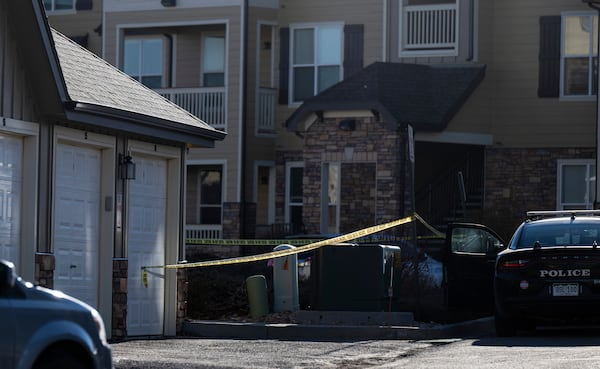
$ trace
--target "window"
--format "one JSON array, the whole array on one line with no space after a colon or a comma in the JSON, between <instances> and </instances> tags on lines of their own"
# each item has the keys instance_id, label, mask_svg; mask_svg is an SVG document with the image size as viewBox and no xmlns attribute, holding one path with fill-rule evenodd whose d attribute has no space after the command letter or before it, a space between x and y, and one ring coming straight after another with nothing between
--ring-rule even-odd
<instances>
[{"instance_id":1,"label":"window","mask_svg":"<svg viewBox=\"0 0 600 369\"><path fill-rule=\"evenodd\" d=\"M598 32L598 17L592 14L564 15L562 19L563 40L561 49L562 53L561 67L562 75L561 81L562 85L561 91L564 96L591 96L597 94L597 78L596 71L598 60L597 36Z\"/></svg>"},{"instance_id":2,"label":"window","mask_svg":"<svg viewBox=\"0 0 600 369\"><path fill-rule=\"evenodd\" d=\"M204 87L221 87L225 85L225 37L208 36L204 38L203 49L203 71L202 75L203 79L202 83Z\"/></svg>"},{"instance_id":3,"label":"window","mask_svg":"<svg viewBox=\"0 0 600 369\"><path fill-rule=\"evenodd\" d=\"M341 172L340 163L327 163L323 165L322 178L322 189L324 192L322 195L322 203L324 206L322 209L321 232L331 234L339 233L340 191L340 170Z\"/></svg>"},{"instance_id":4,"label":"window","mask_svg":"<svg viewBox=\"0 0 600 369\"><path fill-rule=\"evenodd\" d=\"M46 11L53 11L70 10L74 10L75 8L74 3L75 5L75 0L44 0L43 3Z\"/></svg>"},{"instance_id":5,"label":"window","mask_svg":"<svg viewBox=\"0 0 600 369\"><path fill-rule=\"evenodd\" d=\"M165 82L164 79L164 43L162 38L127 38L124 43L124 72L150 88L161 88Z\"/></svg>"},{"instance_id":6,"label":"window","mask_svg":"<svg viewBox=\"0 0 600 369\"><path fill-rule=\"evenodd\" d=\"M222 223L222 192L223 170L221 165L187 165L187 179L186 224L190 225L194 224L213 225Z\"/></svg>"},{"instance_id":7,"label":"window","mask_svg":"<svg viewBox=\"0 0 600 369\"><path fill-rule=\"evenodd\" d=\"M558 195L557 204L558 210L592 209L595 199L596 175L595 161L591 160L563 160L558 162Z\"/></svg>"},{"instance_id":8,"label":"window","mask_svg":"<svg viewBox=\"0 0 600 369\"><path fill-rule=\"evenodd\" d=\"M491 246L499 247L500 241L485 230L473 228L456 228L452 230L451 242L452 252L458 253L481 254L486 254L489 250Z\"/></svg>"},{"instance_id":9,"label":"window","mask_svg":"<svg viewBox=\"0 0 600 369\"><path fill-rule=\"evenodd\" d=\"M286 222L299 226L303 224L302 216L303 208L303 164L298 162L287 163L286 201Z\"/></svg>"},{"instance_id":10,"label":"window","mask_svg":"<svg viewBox=\"0 0 600 369\"><path fill-rule=\"evenodd\" d=\"M319 25L317 26L292 28L291 35L291 58L292 62L291 75L291 94L293 102L300 102L317 94L341 80L342 30L342 25Z\"/></svg>"}]
</instances>

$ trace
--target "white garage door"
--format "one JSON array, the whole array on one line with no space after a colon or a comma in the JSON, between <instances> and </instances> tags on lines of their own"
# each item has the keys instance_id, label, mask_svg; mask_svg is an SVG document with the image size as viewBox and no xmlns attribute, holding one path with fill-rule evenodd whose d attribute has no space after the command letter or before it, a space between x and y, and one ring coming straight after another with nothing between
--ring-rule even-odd
<instances>
[{"instance_id":1,"label":"white garage door","mask_svg":"<svg viewBox=\"0 0 600 369\"><path fill-rule=\"evenodd\" d=\"M53 241L55 258L54 288L78 298L97 308L98 298L98 268L100 193L100 174L101 154L99 150L62 144L57 145L55 204Z\"/></svg>"},{"instance_id":2,"label":"white garage door","mask_svg":"<svg viewBox=\"0 0 600 369\"><path fill-rule=\"evenodd\" d=\"M141 266L163 265L165 260L166 189L167 164L165 160L136 156L136 179L129 182L128 230L128 297L127 332L129 336L142 335L159 335L163 333L164 306L164 269L151 269L148 273L148 286L144 287L142 279Z\"/></svg>"},{"instance_id":3,"label":"white garage door","mask_svg":"<svg viewBox=\"0 0 600 369\"><path fill-rule=\"evenodd\" d=\"M10 260L18 267L19 262L20 228L20 205L22 181L22 139L8 136L0 136L0 259Z\"/></svg>"}]
</instances>

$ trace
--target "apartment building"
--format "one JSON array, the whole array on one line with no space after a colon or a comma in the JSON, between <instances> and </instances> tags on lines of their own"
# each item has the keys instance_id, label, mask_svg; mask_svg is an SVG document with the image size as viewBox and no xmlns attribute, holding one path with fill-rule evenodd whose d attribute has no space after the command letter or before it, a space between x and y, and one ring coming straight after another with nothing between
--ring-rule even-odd
<instances>
[{"instance_id":1,"label":"apartment building","mask_svg":"<svg viewBox=\"0 0 600 369\"><path fill-rule=\"evenodd\" d=\"M51 25L71 37L88 36L89 48L140 82L164 95L228 136L213 149L188 148L185 210L187 238L253 238L304 232L327 234L345 232L417 212L433 225L441 225L450 218L484 222L507 239L528 210L592 208L596 201L596 122L598 13L584 2L571 0L325 0L101 0L44 0Z\"/></svg>"}]
</instances>

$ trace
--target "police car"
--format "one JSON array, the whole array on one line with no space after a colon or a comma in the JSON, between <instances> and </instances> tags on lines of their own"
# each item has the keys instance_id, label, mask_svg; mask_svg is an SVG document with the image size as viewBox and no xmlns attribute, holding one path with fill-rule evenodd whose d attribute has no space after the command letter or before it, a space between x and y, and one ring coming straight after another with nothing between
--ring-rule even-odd
<instances>
[{"instance_id":1,"label":"police car","mask_svg":"<svg viewBox=\"0 0 600 369\"><path fill-rule=\"evenodd\" d=\"M600 320L600 231L600 211L536 211L527 213L527 220L517 228L506 250L499 253L496 259L494 281L495 313L495 326L498 337L515 335L518 331L533 329L539 324L576 323L596 322Z\"/></svg>"}]
</instances>

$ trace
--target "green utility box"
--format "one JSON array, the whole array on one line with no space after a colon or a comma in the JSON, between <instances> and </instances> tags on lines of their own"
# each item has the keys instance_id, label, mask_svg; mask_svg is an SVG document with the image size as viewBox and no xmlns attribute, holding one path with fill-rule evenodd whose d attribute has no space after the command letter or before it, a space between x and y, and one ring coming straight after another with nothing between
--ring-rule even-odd
<instances>
[{"instance_id":1,"label":"green utility box","mask_svg":"<svg viewBox=\"0 0 600 369\"><path fill-rule=\"evenodd\" d=\"M396 246L375 245L359 246L342 246L335 245L322 247L316 251L311 267L312 290L311 297L311 306L312 310L337 311L389 311L390 292L393 294L393 281L398 277L393 275L394 271L394 258L400 258L400 247Z\"/></svg>"}]
</instances>

